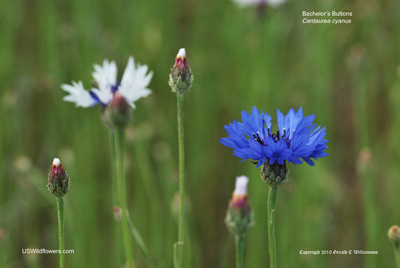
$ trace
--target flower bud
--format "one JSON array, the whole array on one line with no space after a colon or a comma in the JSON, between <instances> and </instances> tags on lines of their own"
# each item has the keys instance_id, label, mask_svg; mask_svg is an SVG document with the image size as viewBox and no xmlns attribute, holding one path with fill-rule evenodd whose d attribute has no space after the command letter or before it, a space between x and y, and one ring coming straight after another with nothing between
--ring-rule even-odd
<instances>
[{"instance_id":1,"label":"flower bud","mask_svg":"<svg viewBox=\"0 0 400 268\"><path fill-rule=\"evenodd\" d=\"M271 186L273 187L278 186L284 183L288 180L289 170L288 171L286 164L286 160L283 165L279 165L276 161L275 163L271 165L269 164L269 160L267 159L263 166L260 174L263 180Z\"/></svg>"},{"instance_id":2,"label":"flower bud","mask_svg":"<svg viewBox=\"0 0 400 268\"><path fill-rule=\"evenodd\" d=\"M252 211L249 204L247 192L247 188L248 178L244 176L241 176L236 179L236 184L235 189L226 214L225 222L230 232L236 235L243 235L247 233L247 232L253 224L253 216Z\"/></svg>"},{"instance_id":3,"label":"flower bud","mask_svg":"<svg viewBox=\"0 0 400 268\"><path fill-rule=\"evenodd\" d=\"M178 53L176 57L175 63L173 67L170 75L169 84L172 89L172 91L177 93L178 94L185 94L190 88L192 86L193 76L190 69L187 58L186 57L186 53L184 48L181 48Z\"/></svg>"},{"instance_id":4,"label":"flower bud","mask_svg":"<svg viewBox=\"0 0 400 268\"><path fill-rule=\"evenodd\" d=\"M113 98L110 103L107 104L104 110L103 115L103 120L108 127L113 128L125 128L128 123L130 119L131 115L131 108L130 106L124 97L123 97L118 91L114 93Z\"/></svg>"},{"instance_id":5,"label":"flower bud","mask_svg":"<svg viewBox=\"0 0 400 268\"><path fill-rule=\"evenodd\" d=\"M388 236L390 240L394 243L396 247L400 247L400 227L396 225L394 225L389 229L388 234Z\"/></svg>"},{"instance_id":6,"label":"flower bud","mask_svg":"<svg viewBox=\"0 0 400 268\"><path fill-rule=\"evenodd\" d=\"M68 192L70 183L69 178L60 161L58 158L54 158L48 177L48 184L47 186L49 190L55 197L60 198L62 197Z\"/></svg>"}]
</instances>

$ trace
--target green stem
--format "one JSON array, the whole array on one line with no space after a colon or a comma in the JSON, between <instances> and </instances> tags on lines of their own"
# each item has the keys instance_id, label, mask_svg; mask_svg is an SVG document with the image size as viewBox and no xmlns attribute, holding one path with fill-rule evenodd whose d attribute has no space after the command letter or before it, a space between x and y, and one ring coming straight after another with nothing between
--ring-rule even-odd
<instances>
[{"instance_id":1,"label":"green stem","mask_svg":"<svg viewBox=\"0 0 400 268\"><path fill-rule=\"evenodd\" d=\"M179 194L180 192L179 199L179 217L178 236L178 240L175 244L174 253L175 251L174 258L174 265L178 268L182 267L183 261L183 255L184 233L184 94L177 94L177 110L178 132L178 136L179 158Z\"/></svg>"},{"instance_id":2,"label":"green stem","mask_svg":"<svg viewBox=\"0 0 400 268\"><path fill-rule=\"evenodd\" d=\"M140 234L128 216L128 221L131 233L138 244L143 255L144 256L149 268L154 268L155 266L155 265L144 242Z\"/></svg>"},{"instance_id":3,"label":"green stem","mask_svg":"<svg viewBox=\"0 0 400 268\"><path fill-rule=\"evenodd\" d=\"M119 201L119 205L122 211L122 232L123 240L125 251L125 255L127 262L127 267L132 268L133 266L132 244L131 243L128 221L127 199L126 196L126 185L124 167L124 159L125 137L125 133L124 129L117 129L115 137L115 163L117 178L117 185Z\"/></svg>"},{"instance_id":4,"label":"green stem","mask_svg":"<svg viewBox=\"0 0 400 268\"><path fill-rule=\"evenodd\" d=\"M112 159L111 163L112 177L112 199L113 201L112 206L119 204L118 197L117 179L116 168L115 162L116 162L115 134L115 130L111 129L109 129L109 139L111 158ZM116 262L118 267L122 266L121 265L121 250L122 244L121 237L121 228L119 223L115 219L114 222L114 236L116 255ZM111 210L113 208L110 208L110 212Z\"/></svg>"},{"instance_id":5,"label":"green stem","mask_svg":"<svg viewBox=\"0 0 400 268\"><path fill-rule=\"evenodd\" d=\"M396 264L396 268L400 268L400 242L396 243L393 244L394 248L395 260Z\"/></svg>"},{"instance_id":6,"label":"green stem","mask_svg":"<svg viewBox=\"0 0 400 268\"><path fill-rule=\"evenodd\" d=\"M58 225L59 245L60 255L59 262L59 266L60 268L64 268L65 267L64 252L63 254L64 248L64 203L62 198L58 198L57 201L58 221Z\"/></svg>"},{"instance_id":7,"label":"green stem","mask_svg":"<svg viewBox=\"0 0 400 268\"><path fill-rule=\"evenodd\" d=\"M116 183L117 176L116 171L116 153L115 134L115 130L111 129L109 131L109 140L111 157L112 161L111 160L112 179L112 192L113 204L111 205L115 205L118 204L119 200L118 199L118 191Z\"/></svg>"},{"instance_id":8,"label":"green stem","mask_svg":"<svg viewBox=\"0 0 400 268\"><path fill-rule=\"evenodd\" d=\"M245 244L243 235L235 235L236 253L236 268L244 268L244 244Z\"/></svg>"},{"instance_id":9,"label":"green stem","mask_svg":"<svg viewBox=\"0 0 400 268\"><path fill-rule=\"evenodd\" d=\"M276 203L277 191L277 187L273 187L271 186L269 190L268 205L268 228L269 244L270 266L270 268L277 268L276 251L275 230L275 211Z\"/></svg>"}]
</instances>

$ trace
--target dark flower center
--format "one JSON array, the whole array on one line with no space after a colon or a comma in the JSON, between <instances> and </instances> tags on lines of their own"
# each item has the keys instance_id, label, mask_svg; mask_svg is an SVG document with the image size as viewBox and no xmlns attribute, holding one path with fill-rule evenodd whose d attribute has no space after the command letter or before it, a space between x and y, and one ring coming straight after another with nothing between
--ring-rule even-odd
<instances>
[{"instance_id":1,"label":"dark flower center","mask_svg":"<svg viewBox=\"0 0 400 268\"><path fill-rule=\"evenodd\" d=\"M268 128L267 133L267 134L264 139L265 140L261 139L260 134L259 132L255 133L253 133L253 136L256 141L262 145L266 146L266 142L265 141L267 137L271 137L273 138L275 142L277 142L281 139L283 139L289 146L290 142L286 136L286 129L283 130L283 134L281 135L280 136L279 130L275 133L271 134L270 132L270 128ZM265 130L264 133L265 135Z\"/></svg>"},{"instance_id":2,"label":"dark flower center","mask_svg":"<svg viewBox=\"0 0 400 268\"><path fill-rule=\"evenodd\" d=\"M116 84L111 86L111 92L114 93L117 91L120 85L120 83L116 82Z\"/></svg>"}]
</instances>

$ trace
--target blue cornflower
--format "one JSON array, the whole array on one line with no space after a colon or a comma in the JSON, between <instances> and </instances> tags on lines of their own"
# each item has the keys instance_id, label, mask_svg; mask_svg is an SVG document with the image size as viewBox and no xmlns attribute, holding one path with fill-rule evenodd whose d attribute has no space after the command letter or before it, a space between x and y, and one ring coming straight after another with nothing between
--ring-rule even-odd
<instances>
[{"instance_id":1,"label":"blue cornflower","mask_svg":"<svg viewBox=\"0 0 400 268\"><path fill-rule=\"evenodd\" d=\"M326 143L329 141L323 138L326 136L325 127L322 128L313 123L315 115L304 117L302 107L296 112L293 108L285 115L279 110L277 110L278 129L276 133L272 133L272 129L271 116L267 113L260 112L256 107L253 107L251 115L245 111L242 111L242 122L234 121L225 127L229 137L223 138L219 141L224 145L230 148L234 149L233 154L245 160L250 159L259 166L265 163L269 165L285 165L287 161L296 164L302 164L305 160L309 165L314 166L313 159L324 157L328 155L324 150L327 148Z\"/></svg>"}]
</instances>

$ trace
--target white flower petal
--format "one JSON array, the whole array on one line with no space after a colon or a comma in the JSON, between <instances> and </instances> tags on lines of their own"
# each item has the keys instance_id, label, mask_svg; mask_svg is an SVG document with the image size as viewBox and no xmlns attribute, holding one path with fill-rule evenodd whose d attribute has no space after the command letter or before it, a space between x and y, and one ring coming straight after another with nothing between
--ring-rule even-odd
<instances>
[{"instance_id":1,"label":"white flower petal","mask_svg":"<svg viewBox=\"0 0 400 268\"><path fill-rule=\"evenodd\" d=\"M235 3L241 6L255 5L266 2L262 0L233 0Z\"/></svg>"},{"instance_id":2,"label":"white flower petal","mask_svg":"<svg viewBox=\"0 0 400 268\"><path fill-rule=\"evenodd\" d=\"M60 162L59 158L54 158L52 165L56 166L57 168L61 162Z\"/></svg>"},{"instance_id":3,"label":"white flower petal","mask_svg":"<svg viewBox=\"0 0 400 268\"><path fill-rule=\"evenodd\" d=\"M263 5L267 5L276 6L282 4L286 2L286 0L233 0L234 2L240 6L252 6Z\"/></svg>"},{"instance_id":4,"label":"white flower petal","mask_svg":"<svg viewBox=\"0 0 400 268\"><path fill-rule=\"evenodd\" d=\"M110 62L106 59L105 59L102 66L95 64L94 67L95 71L91 74L97 83L99 87L99 88L96 94L97 94L102 102L106 104L107 103L112 100L112 92L111 87L116 85L117 79L117 67L115 62L113 61Z\"/></svg>"},{"instance_id":5,"label":"white flower petal","mask_svg":"<svg viewBox=\"0 0 400 268\"><path fill-rule=\"evenodd\" d=\"M89 107L94 105L97 104L97 101L91 97L89 91L85 90L81 81L77 82L73 81L71 85L65 84L61 85L61 88L65 91L69 93L70 95L65 96L63 99L64 101L71 102L75 103L77 107Z\"/></svg>"},{"instance_id":6,"label":"white flower petal","mask_svg":"<svg viewBox=\"0 0 400 268\"><path fill-rule=\"evenodd\" d=\"M133 108L135 107L133 103L142 97L148 96L151 92L151 90L147 88L151 80L153 73L149 72L147 75L148 69L148 65L140 65L138 64L135 68L134 58L130 57L126 68L124 72L119 90L120 94L124 96Z\"/></svg>"},{"instance_id":7,"label":"white flower petal","mask_svg":"<svg viewBox=\"0 0 400 268\"><path fill-rule=\"evenodd\" d=\"M96 94L100 101L105 105L111 101L113 97L113 95L111 91L111 87L109 90L104 90L96 88L92 88L92 92Z\"/></svg>"},{"instance_id":8,"label":"white flower petal","mask_svg":"<svg viewBox=\"0 0 400 268\"><path fill-rule=\"evenodd\" d=\"M244 176L240 176L236 178L235 190L235 194L240 195L247 195L247 185L249 180L248 177Z\"/></svg>"},{"instance_id":9,"label":"white flower petal","mask_svg":"<svg viewBox=\"0 0 400 268\"><path fill-rule=\"evenodd\" d=\"M146 97L152 93L152 91L148 89L140 89L142 90L138 90L130 92L129 92L130 94L126 96L127 95L123 95L128 101L129 102L135 102L139 99L143 97Z\"/></svg>"},{"instance_id":10,"label":"white flower petal","mask_svg":"<svg viewBox=\"0 0 400 268\"><path fill-rule=\"evenodd\" d=\"M121 81L121 85L123 84L127 84L131 83L132 77L134 75L135 71L135 66L134 59L132 56L130 56L125 70Z\"/></svg>"},{"instance_id":11,"label":"white flower petal","mask_svg":"<svg viewBox=\"0 0 400 268\"><path fill-rule=\"evenodd\" d=\"M184 58L186 57L186 53L185 48L181 48L178 53L176 57L176 58L180 58L179 57L183 59Z\"/></svg>"}]
</instances>

